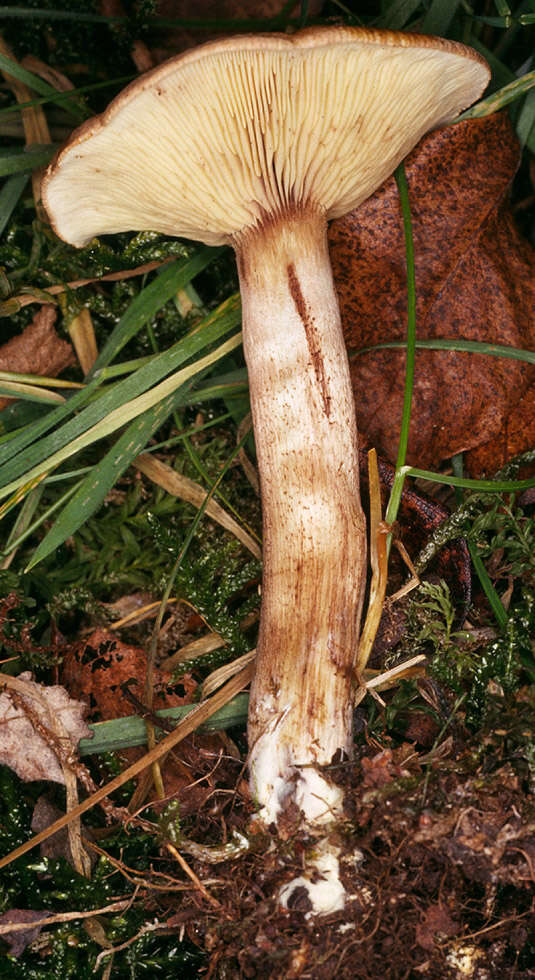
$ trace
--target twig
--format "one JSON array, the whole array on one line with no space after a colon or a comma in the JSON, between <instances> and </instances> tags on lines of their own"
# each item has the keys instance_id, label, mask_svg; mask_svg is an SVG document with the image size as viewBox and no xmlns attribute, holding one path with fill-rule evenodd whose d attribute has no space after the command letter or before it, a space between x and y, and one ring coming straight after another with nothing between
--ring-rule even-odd
<instances>
[{"instance_id":1,"label":"twig","mask_svg":"<svg viewBox=\"0 0 535 980\"><path fill-rule=\"evenodd\" d=\"M114 956L114 954L128 948L141 937L149 933L167 928L166 924L157 922L147 924L140 929L138 933L122 944L118 946L107 949L98 954L95 962L94 971L95 973L98 969L103 959L109 956Z\"/></svg>"},{"instance_id":2,"label":"twig","mask_svg":"<svg viewBox=\"0 0 535 980\"><path fill-rule=\"evenodd\" d=\"M133 897L115 902L107 906L87 911L77 911L58 914L57 915L49 914L44 918L31 922L7 924L0 924L0 935L15 932L19 932L63 922L67 922L79 919L84 919L112 912L121 911L129 907L132 903Z\"/></svg>"},{"instance_id":3,"label":"twig","mask_svg":"<svg viewBox=\"0 0 535 980\"><path fill-rule=\"evenodd\" d=\"M123 270L94 277L78 279L65 283L59 283L43 289L36 295L29 291L9 298L6 302L17 304L17 310L35 302L43 303L43 293L53 296L63 293L67 287L71 289L76 289L93 283L110 282L120 281L148 273L174 260L172 258L161 260L154 260L130 270Z\"/></svg>"},{"instance_id":4,"label":"twig","mask_svg":"<svg viewBox=\"0 0 535 980\"><path fill-rule=\"evenodd\" d=\"M206 900L214 907L220 909L221 905L213 896L212 897L198 877L173 844L167 841L165 844L166 849L171 853L177 862Z\"/></svg>"},{"instance_id":5,"label":"twig","mask_svg":"<svg viewBox=\"0 0 535 980\"><path fill-rule=\"evenodd\" d=\"M87 847L100 857L104 858L109 864L122 874L125 879L132 884L138 886L138 890L142 888L153 891L166 893L173 892L183 892L190 889L189 884L178 882L169 875L155 871L152 869L146 873L147 877L131 868L102 848L97 845L94 841L86 840ZM155 881L149 880L149 876L153 878L163 879L161 885ZM147 830L146 826L142 829Z\"/></svg>"}]
</instances>

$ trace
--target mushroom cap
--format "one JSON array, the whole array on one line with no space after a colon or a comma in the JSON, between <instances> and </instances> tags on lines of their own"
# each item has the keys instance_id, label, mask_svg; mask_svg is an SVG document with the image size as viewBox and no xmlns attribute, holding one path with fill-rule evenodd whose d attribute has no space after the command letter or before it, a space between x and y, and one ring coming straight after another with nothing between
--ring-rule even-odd
<instances>
[{"instance_id":1,"label":"mushroom cap","mask_svg":"<svg viewBox=\"0 0 535 980\"><path fill-rule=\"evenodd\" d=\"M293 35L247 35L211 42L177 56L139 78L118 95L103 114L85 122L53 159L43 182L43 201L59 237L79 247L96 235L146 229L214 244L232 242L237 236L288 210L316 209L329 219L342 216L370 196L427 131L452 119L481 95L491 77L487 64L475 51L460 44L428 36L342 27L306 29Z\"/></svg>"}]
</instances>

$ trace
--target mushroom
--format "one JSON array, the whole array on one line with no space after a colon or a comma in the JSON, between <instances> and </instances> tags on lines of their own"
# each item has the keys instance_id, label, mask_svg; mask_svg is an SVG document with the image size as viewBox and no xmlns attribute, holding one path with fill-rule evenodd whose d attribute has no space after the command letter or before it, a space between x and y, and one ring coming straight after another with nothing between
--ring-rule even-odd
<instances>
[{"instance_id":1,"label":"mushroom","mask_svg":"<svg viewBox=\"0 0 535 980\"><path fill-rule=\"evenodd\" d=\"M236 251L243 307L243 332L262 496L264 555L261 621L248 721L251 787L265 825L278 822L291 802L307 827L315 829L341 817L342 794L321 769L335 757L352 754L352 685L366 570L365 523L360 505L356 416L326 238L327 221L356 208L387 178L425 132L450 120L479 97L489 80L488 66L478 54L460 44L426 36L340 27L309 29L290 35L243 36L208 43L174 58L129 85L101 116L82 124L50 165L43 186L43 200L57 234L79 247L96 235L144 228L213 244L229 243ZM323 850L323 863L330 866L332 858Z\"/></svg>"}]
</instances>

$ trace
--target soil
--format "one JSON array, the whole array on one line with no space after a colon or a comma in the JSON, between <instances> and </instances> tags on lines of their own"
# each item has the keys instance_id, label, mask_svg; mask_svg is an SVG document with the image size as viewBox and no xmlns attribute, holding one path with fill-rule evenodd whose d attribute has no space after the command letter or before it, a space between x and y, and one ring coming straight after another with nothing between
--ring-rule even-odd
<instances>
[{"instance_id":1,"label":"soil","mask_svg":"<svg viewBox=\"0 0 535 980\"><path fill-rule=\"evenodd\" d=\"M177 911L168 910L167 926L182 929L188 938L209 954L208 966L199 975L226 980L245 978L327 980L400 980L425 976L433 980L535 978L535 807L528 752L513 746L511 736L491 721L475 742L458 717L447 735L430 750L420 745L434 734L424 715L406 719L413 738L395 747L364 739L357 759L332 767L331 776L345 787L347 820L338 830L341 876L347 895L345 909L321 918L310 916L308 896L296 894L292 910L281 909L276 899L281 885L302 873L305 853L315 843L301 834L293 813L287 813L283 833L254 833L246 787L242 780L234 794L224 789L224 761L218 770L218 788L200 807L191 826L183 829L189 838L206 841L236 829L248 835L252 846L247 856L215 866L189 856L188 863L219 905L212 907L195 888L182 896ZM533 694L518 697L517 725L527 737L535 706ZM236 760L228 761L228 787L236 786Z\"/></svg>"}]
</instances>

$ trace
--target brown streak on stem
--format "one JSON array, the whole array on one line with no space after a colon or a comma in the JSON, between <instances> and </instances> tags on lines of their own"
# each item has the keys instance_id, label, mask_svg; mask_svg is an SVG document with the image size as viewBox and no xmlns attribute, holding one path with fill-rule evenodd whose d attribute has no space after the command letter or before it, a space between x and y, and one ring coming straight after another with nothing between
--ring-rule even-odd
<instances>
[{"instance_id":1,"label":"brown streak on stem","mask_svg":"<svg viewBox=\"0 0 535 980\"><path fill-rule=\"evenodd\" d=\"M331 397L329 393L321 349L321 344L313 317L311 317L301 289L300 283L293 263L289 263L287 267L288 282L291 296L303 325L312 364L318 385L320 389L325 415L329 419L331 411Z\"/></svg>"}]
</instances>

